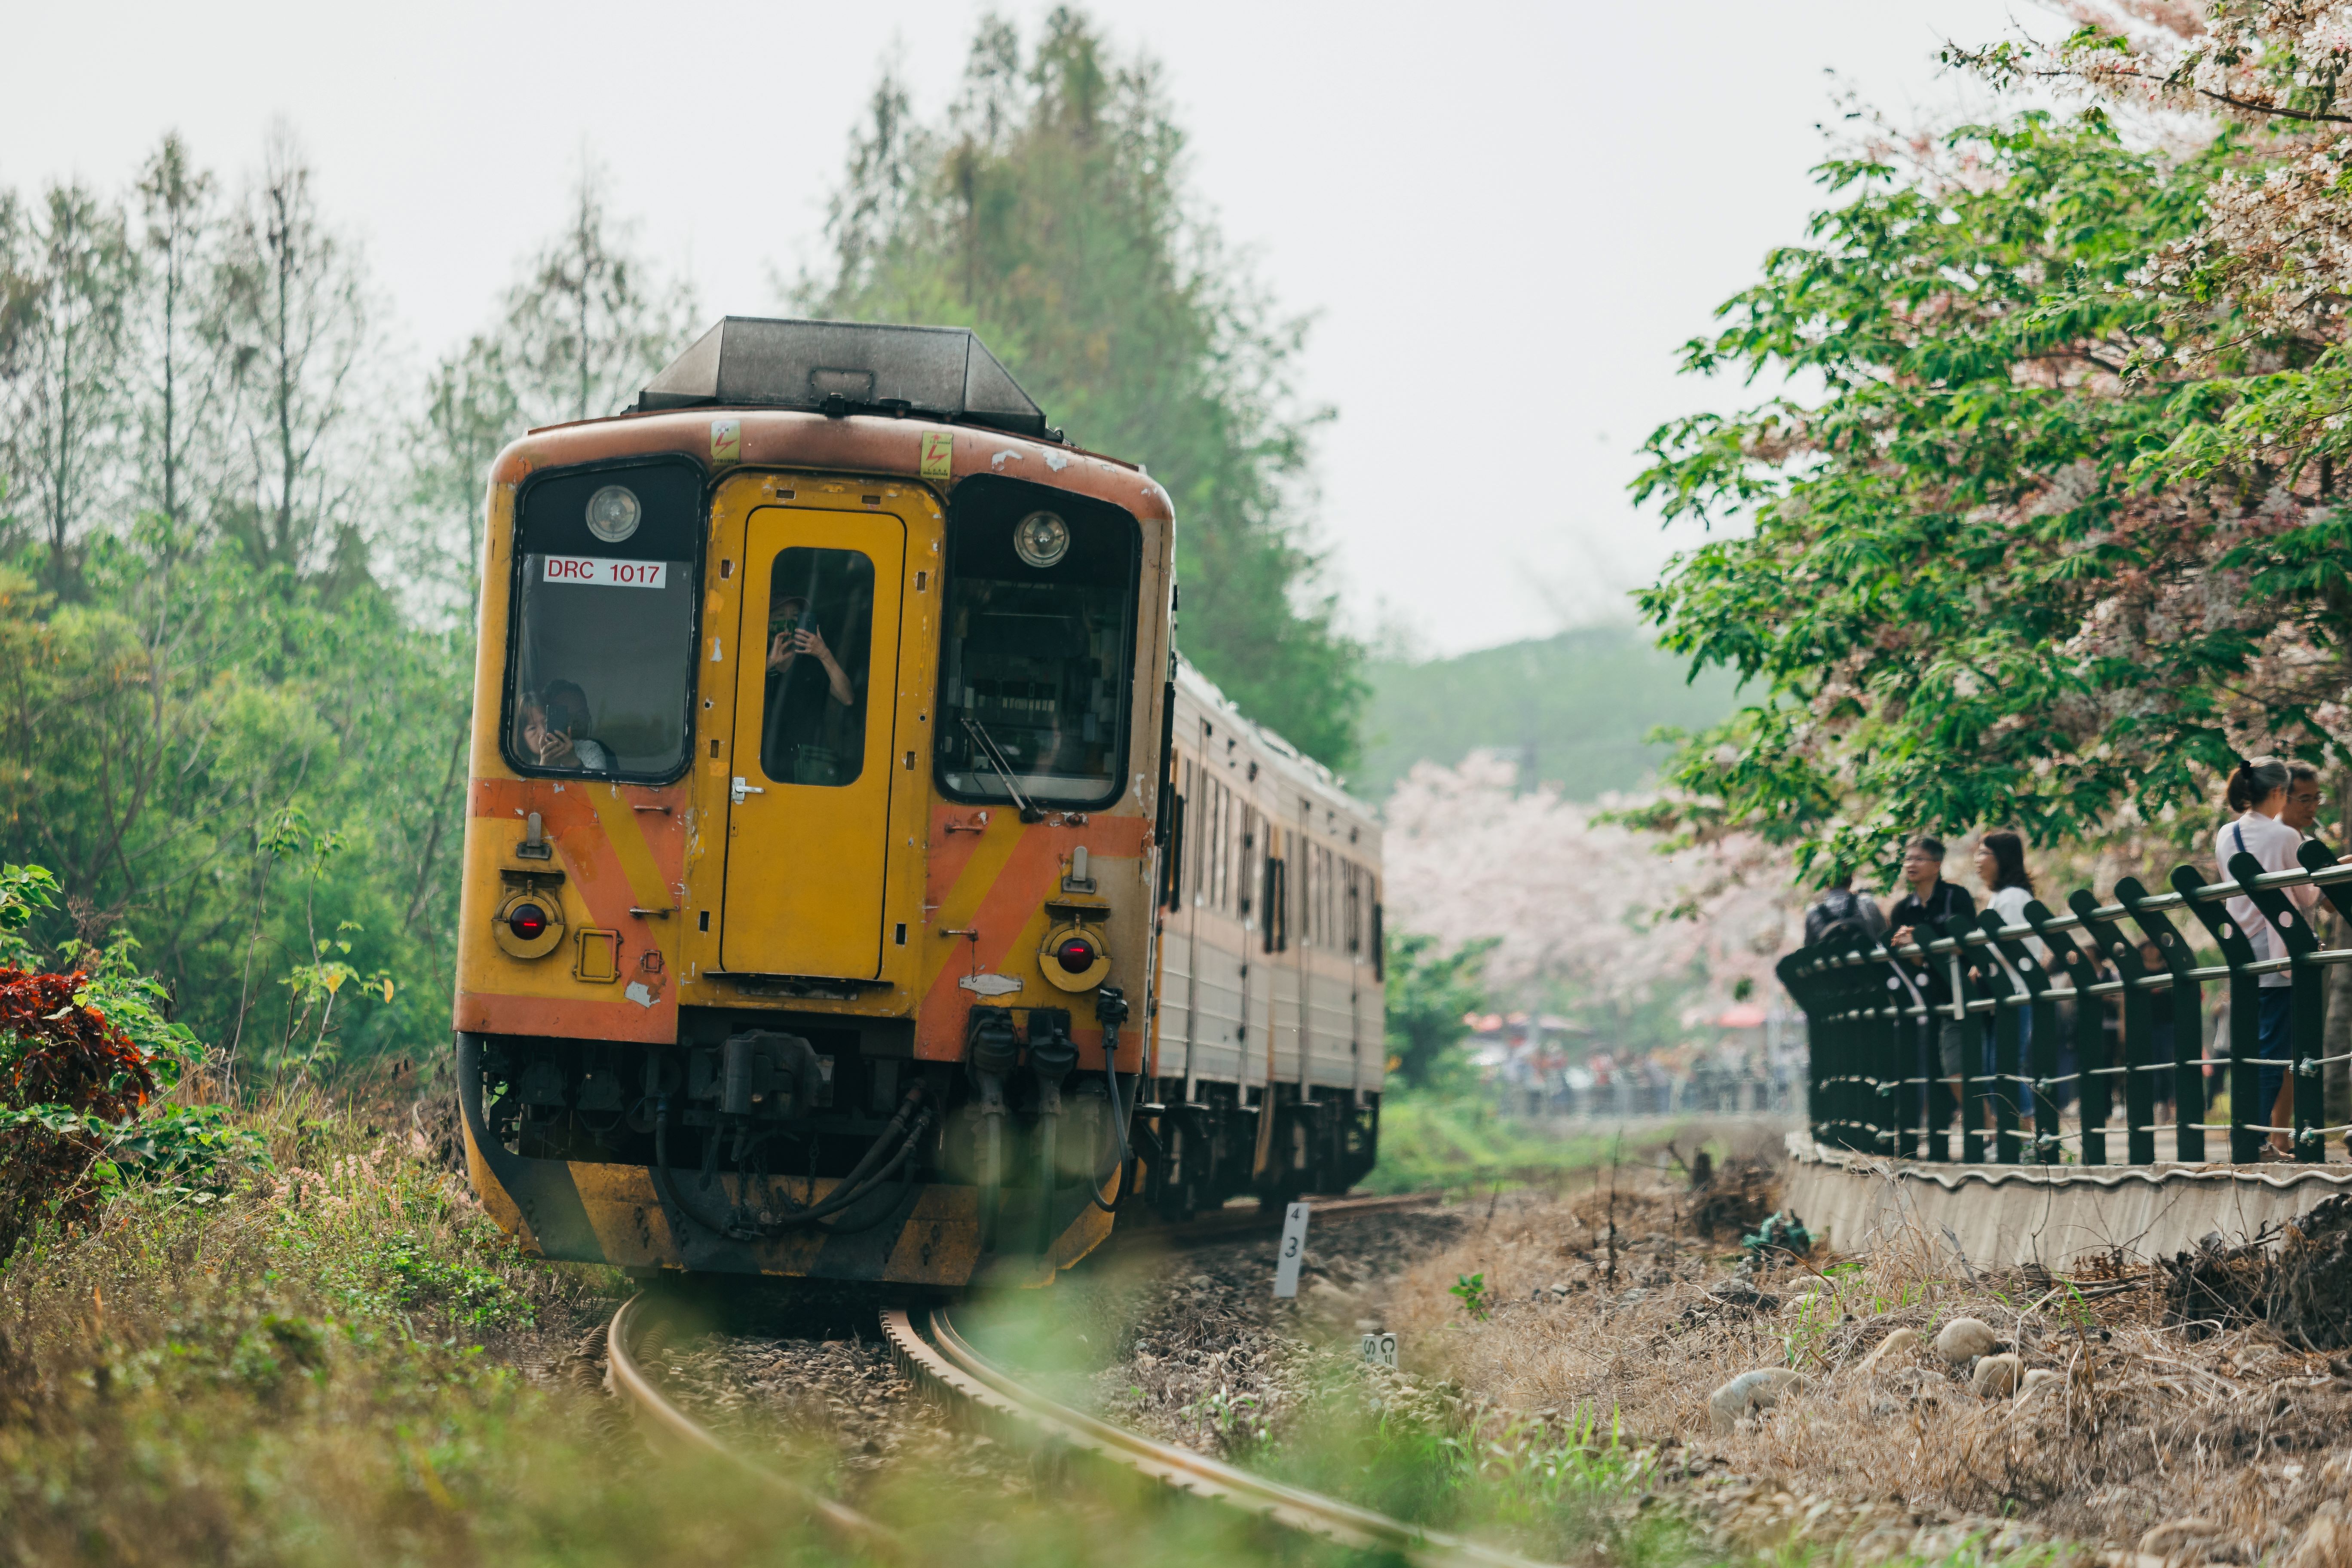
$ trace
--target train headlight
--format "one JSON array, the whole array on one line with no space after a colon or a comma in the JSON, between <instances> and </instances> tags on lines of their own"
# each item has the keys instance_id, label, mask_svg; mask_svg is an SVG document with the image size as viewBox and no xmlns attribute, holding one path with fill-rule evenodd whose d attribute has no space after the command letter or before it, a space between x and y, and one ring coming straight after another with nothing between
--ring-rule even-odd
<instances>
[{"instance_id":1,"label":"train headlight","mask_svg":"<svg viewBox=\"0 0 2352 1568\"><path fill-rule=\"evenodd\" d=\"M642 506L636 494L627 487L616 484L602 487L592 495L587 507L586 521L591 532L605 543L619 543L630 538L638 529L642 517Z\"/></svg>"},{"instance_id":2,"label":"train headlight","mask_svg":"<svg viewBox=\"0 0 2352 1568\"><path fill-rule=\"evenodd\" d=\"M1041 510L1027 515L1016 524L1013 532L1014 548L1021 560L1031 567L1040 569L1049 568L1059 563L1067 552L1070 536L1066 521L1057 513Z\"/></svg>"},{"instance_id":3,"label":"train headlight","mask_svg":"<svg viewBox=\"0 0 2352 1568\"><path fill-rule=\"evenodd\" d=\"M1102 937L1098 931L1076 922L1056 927L1048 932L1038 954L1043 978L1057 988L1073 993L1089 990L1101 984L1108 973L1109 961Z\"/></svg>"},{"instance_id":4,"label":"train headlight","mask_svg":"<svg viewBox=\"0 0 2352 1568\"><path fill-rule=\"evenodd\" d=\"M535 960L553 951L561 943L565 931L561 904L548 892L525 889L509 893L492 916L491 933L499 948L512 957Z\"/></svg>"}]
</instances>

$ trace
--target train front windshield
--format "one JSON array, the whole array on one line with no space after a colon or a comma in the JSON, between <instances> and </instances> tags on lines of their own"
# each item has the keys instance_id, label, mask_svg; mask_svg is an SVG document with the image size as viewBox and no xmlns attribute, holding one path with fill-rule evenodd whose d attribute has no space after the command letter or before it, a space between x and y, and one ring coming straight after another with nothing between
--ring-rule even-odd
<instances>
[{"instance_id":1,"label":"train front windshield","mask_svg":"<svg viewBox=\"0 0 2352 1568\"><path fill-rule=\"evenodd\" d=\"M984 515L961 517L951 530L939 751L940 784L950 796L970 801L1026 800L1035 805L1093 809L1108 805L1120 795L1129 702L1139 541L1131 519L1066 505L1062 510L989 505Z\"/></svg>"},{"instance_id":2,"label":"train front windshield","mask_svg":"<svg viewBox=\"0 0 2352 1568\"><path fill-rule=\"evenodd\" d=\"M575 773L658 781L673 777L687 764L700 503L693 471L668 468L563 476L532 487L523 497L519 522L509 722L504 739L509 761L524 773Z\"/></svg>"}]
</instances>

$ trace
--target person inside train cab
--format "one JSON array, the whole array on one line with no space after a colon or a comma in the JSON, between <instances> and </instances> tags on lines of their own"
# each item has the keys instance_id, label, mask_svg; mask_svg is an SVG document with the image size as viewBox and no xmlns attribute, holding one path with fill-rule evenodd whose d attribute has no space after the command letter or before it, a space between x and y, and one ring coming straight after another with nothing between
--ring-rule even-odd
<instances>
[{"instance_id":1,"label":"person inside train cab","mask_svg":"<svg viewBox=\"0 0 2352 1568\"><path fill-rule=\"evenodd\" d=\"M795 597L782 601L771 619L772 637L766 664L770 700L789 684L802 657L808 656L824 673L826 692L845 708L856 701L852 682L826 644L814 620L809 616L807 600Z\"/></svg>"},{"instance_id":2,"label":"person inside train cab","mask_svg":"<svg viewBox=\"0 0 2352 1568\"><path fill-rule=\"evenodd\" d=\"M536 698L527 699L520 704L519 719L522 738L522 752L543 767L593 772L610 771L614 765L609 750L583 732L589 724L589 710L584 692L573 682L560 680L549 683Z\"/></svg>"},{"instance_id":3,"label":"person inside train cab","mask_svg":"<svg viewBox=\"0 0 2352 1568\"><path fill-rule=\"evenodd\" d=\"M763 763L771 777L800 784L830 785L845 782L839 718L858 702L855 683L827 643L805 597L793 595L779 601L771 616L764 697Z\"/></svg>"}]
</instances>

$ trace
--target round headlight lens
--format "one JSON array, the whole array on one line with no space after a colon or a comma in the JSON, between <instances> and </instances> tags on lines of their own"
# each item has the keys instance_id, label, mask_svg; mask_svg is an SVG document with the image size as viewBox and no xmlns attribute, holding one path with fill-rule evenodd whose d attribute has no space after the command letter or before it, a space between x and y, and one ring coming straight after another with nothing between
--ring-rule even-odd
<instances>
[{"instance_id":1,"label":"round headlight lens","mask_svg":"<svg viewBox=\"0 0 2352 1568\"><path fill-rule=\"evenodd\" d=\"M1044 569L1055 566L1066 553L1069 543L1069 529L1064 519L1056 513L1040 510L1023 518L1013 531L1014 548L1021 560L1033 568Z\"/></svg>"},{"instance_id":2,"label":"round headlight lens","mask_svg":"<svg viewBox=\"0 0 2352 1568\"><path fill-rule=\"evenodd\" d=\"M549 926L549 918L544 909L535 903L524 902L515 907L509 914L509 925L515 936L525 942L535 941L545 933Z\"/></svg>"},{"instance_id":3,"label":"round headlight lens","mask_svg":"<svg viewBox=\"0 0 2352 1568\"><path fill-rule=\"evenodd\" d=\"M607 485L595 491L589 500L586 514L588 527L597 539L607 543L619 543L630 538L638 529L642 516L641 503L634 491L623 485Z\"/></svg>"},{"instance_id":4,"label":"round headlight lens","mask_svg":"<svg viewBox=\"0 0 2352 1568\"><path fill-rule=\"evenodd\" d=\"M1097 955L1091 942L1083 938L1074 937L1065 941L1056 951L1055 958L1066 973L1082 974L1096 963Z\"/></svg>"}]
</instances>

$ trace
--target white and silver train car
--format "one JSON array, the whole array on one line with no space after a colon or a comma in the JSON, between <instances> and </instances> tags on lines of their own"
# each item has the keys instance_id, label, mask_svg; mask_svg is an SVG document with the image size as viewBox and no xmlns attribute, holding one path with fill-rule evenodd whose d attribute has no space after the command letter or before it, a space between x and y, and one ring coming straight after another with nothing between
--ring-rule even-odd
<instances>
[{"instance_id":1,"label":"white and silver train car","mask_svg":"<svg viewBox=\"0 0 2352 1568\"><path fill-rule=\"evenodd\" d=\"M1152 1102L1140 1108L1152 1153L1147 1194L1174 1216L1253 1193L1272 1203L1309 1192L1343 1192L1373 1166L1384 1068L1381 826L1371 809L1347 794L1330 771L1240 714L1210 680L1180 661L1172 711L1173 806L1160 867Z\"/></svg>"}]
</instances>

